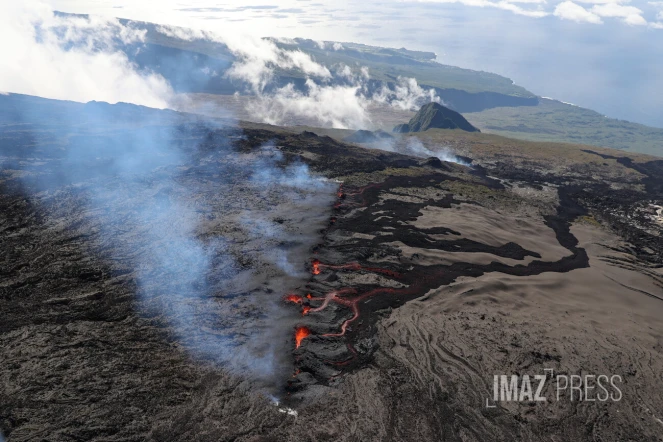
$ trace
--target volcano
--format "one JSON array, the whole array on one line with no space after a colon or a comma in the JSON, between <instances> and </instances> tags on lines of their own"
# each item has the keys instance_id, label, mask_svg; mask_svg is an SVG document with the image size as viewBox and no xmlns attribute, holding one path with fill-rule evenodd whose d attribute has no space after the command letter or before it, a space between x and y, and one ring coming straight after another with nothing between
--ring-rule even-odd
<instances>
[{"instance_id":1,"label":"volcano","mask_svg":"<svg viewBox=\"0 0 663 442\"><path fill-rule=\"evenodd\" d=\"M191 115L127 105L102 105L112 118L86 121L86 105L0 94L0 221L0 358L0 429L9 441L38 440L444 440L657 440L660 434L663 298L661 223L663 159L577 145L520 142L468 131L427 131L416 134L429 152L453 149L473 166L406 155L408 136L393 138L393 153L344 143L348 130L331 137L314 128L288 128L242 123L240 127ZM546 404L533 401L491 403L494 375L544 374L546 369L558 374L620 375L620 402L571 401L566 391L556 401L554 384L546 384ZM142 175L118 172L109 148L136 139L172 134L171 149L158 159L147 155ZM39 120L26 123L13 112L25 100L40 105ZM58 115L79 116L82 123L62 129ZM65 174L62 165L76 168L77 174ZM188 247L172 249L175 239Z\"/></svg>"}]
</instances>

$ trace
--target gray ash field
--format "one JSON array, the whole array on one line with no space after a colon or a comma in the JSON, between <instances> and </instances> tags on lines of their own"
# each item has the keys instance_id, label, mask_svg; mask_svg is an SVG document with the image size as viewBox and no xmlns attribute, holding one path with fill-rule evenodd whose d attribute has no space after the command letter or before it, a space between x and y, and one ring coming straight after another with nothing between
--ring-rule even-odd
<instances>
[{"instance_id":1,"label":"gray ash field","mask_svg":"<svg viewBox=\"0 0 663 442\"><path fill-rule=\"evenodd\" d=\"M0 254L0 431L10 441L115 441L438 440L461 441L661 440L663 425L663 218L663 160L584 146L513 142L487 135L432 130L417 135L429 153L452 150L467 157L470 166L407 154L410 135L397 135L388 152L290 128L226 121L126 105L78 104L0 95ZM495 374L542 374L546 367L563 374L619 374L623 379L619 402L558 401L501 403L487 409ZM551 382L543 394L555 398Z\"/></svg>"}]
</instances>

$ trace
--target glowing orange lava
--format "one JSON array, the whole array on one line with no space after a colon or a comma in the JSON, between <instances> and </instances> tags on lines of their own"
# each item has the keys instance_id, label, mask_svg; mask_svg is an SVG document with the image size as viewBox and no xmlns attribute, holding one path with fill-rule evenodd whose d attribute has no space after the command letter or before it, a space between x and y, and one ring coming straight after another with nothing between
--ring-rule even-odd
<instances>
[{"instance_id":1,"label":"glowing orange lava","mask_svg":"<svg viewBox=\"0 0 663 442\"><path fill-rule=\"evenodd\" d=\"M311 307L309 306L303 306L302 309L302 315L307 315L311 309Z\"/></svg>"},{"instance_id":2,"label":"glowing orange lava","mask_svg":"<svg viewBox=\"0 0 663 442\"><path fill-rule=\"evenodd\" d=\"M292 294L291 294L284 296L284 298L285 301L294 303L301 304L303 301L302 297L298 295Z\"/></svg>"},{"instance_id":3,"label":"glowing orange lava","mask_svg":"<svg viewBox=\"0 0 663 442\"><path fill-rule=\"evenodd\" d=\"M303 339L310 335L310 330L306 327L298 327L295 333L296 348L299 348Z\"/></svg>"},{"instance_id":4,"label":"glowing orange lava","mask_svg":"<svg viewBox=\"0 0 663 442\"><path fill-rule=\"evenodd\" d=\"M318 275L321 273L320 266L320 261L318 260L313 260L312 263L312 271L313 275Z\"/></svg>"}]
</instances>

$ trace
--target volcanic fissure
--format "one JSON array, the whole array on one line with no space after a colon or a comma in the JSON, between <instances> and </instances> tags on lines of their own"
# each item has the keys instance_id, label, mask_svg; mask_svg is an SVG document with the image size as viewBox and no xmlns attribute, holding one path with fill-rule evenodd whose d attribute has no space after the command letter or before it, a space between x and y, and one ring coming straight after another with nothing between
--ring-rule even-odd
<instances>
[{"instance_id":1,"label":"volcanic fissure","mask_svg":"<svg viewBox=\"0 0 663 442\"><path fill-rule=\"evenodd\" d=\"M420 189L459 179L440 173L421 176L392 176L379 183L373 183L360 187L340 186L333 209L334 213L324 234L323 242L314 248L315 257L310 262L311 277L304 294L287 294L283 300L301 307L302 322L295 330L295 374L286 387L289 392L296 392L314 383L331 384L342 375L365 365L377 349L376 324L380 317L411 300L424 296L428 291L451 283L461 276L478 277L491 271L519 276L536 275L545 272L564 272L589 266L588 257L570 231L570 222L585 211L568 196L570 189L560 188L560 203L556 215L547 216L544 221L554 232L559 244L572 253L554 262L543 261L539 254L512 242L497 247L458 237L459 233L445 227L417 228L413 224L426 206L448 209L461 203L451 192L423 202L408 201L385 198L386 194L398 194L405 189ZM447 265L421 265L402 256L402 252L392 244L398 242L415 248L459 252L484 253L519 261L532 258L527 264L509 265L495 261L488 264L457 262ZM347 274L375 275L351 286L343 286ZM486 179L483 185L493 189L502 189L501 183ZM354 238L350 245L338 238L350 235Z\"/></svg>"}]
</instances>

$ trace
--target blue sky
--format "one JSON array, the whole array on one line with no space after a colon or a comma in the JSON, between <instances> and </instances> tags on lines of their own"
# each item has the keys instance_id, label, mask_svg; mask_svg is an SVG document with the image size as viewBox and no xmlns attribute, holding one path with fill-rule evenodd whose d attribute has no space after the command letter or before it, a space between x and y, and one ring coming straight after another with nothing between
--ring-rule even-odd
<instances>
[{"instance_id":1,"label":"blue sky","mask_svg":"<svg viewBox=\"0 0 663 442\"><path fill-rule=\"evenodd\" d=\"M663 2L611 0L557 1L528 0L512 1L469 0L455 1L344 1L307 0L220 2L201 0L160 1L122 0L56 0L51 3L57 9L69 12L92 13L212 30L231 29L260 36L301 37L323 40L346 41L432 51L438 53L438 62L503 74L535 93L592 108L609 116L663 127L663 29Z\"/></svg>"}]
</instances>

